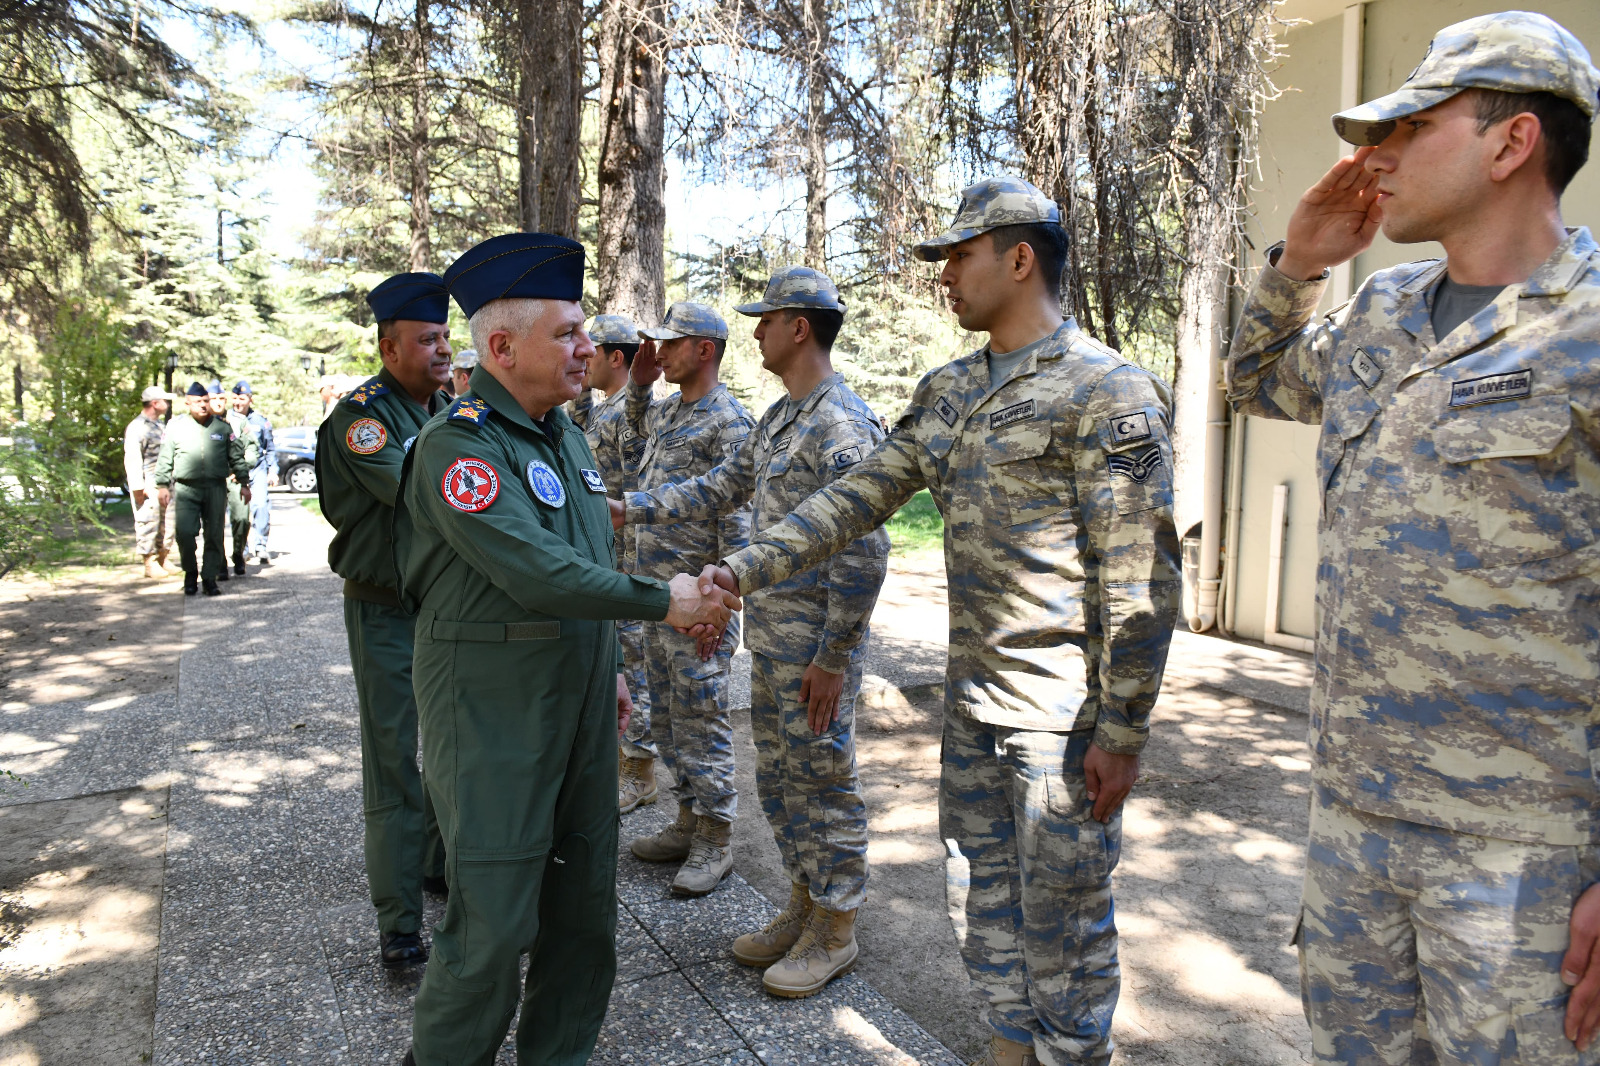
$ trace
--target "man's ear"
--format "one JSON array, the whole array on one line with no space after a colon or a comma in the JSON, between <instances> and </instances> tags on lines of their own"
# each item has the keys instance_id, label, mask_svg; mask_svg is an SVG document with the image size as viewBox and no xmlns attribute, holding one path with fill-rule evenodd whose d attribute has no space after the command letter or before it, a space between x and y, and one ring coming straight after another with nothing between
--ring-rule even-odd
<instances>
[{"instance_id":1,"label":"man's ear","mask_svg":"<svg viewBox=\"0 0 1600 1066\"><path fill-rule=\"evenodd\" d=\"M697 339L697 353L699 360L703 363L716 361L716 349L715 342L709 339L703 338Z\"/></svg>"},{"instance_id":2,"label":"man's ear","mask_svg":"<svg viewBox=\"0 0 1600 1066\"><path fill-rule=\"evenodd\" d=\"M791 324L794 343L798 346L803 346L807 340L812 337L813 332L809 318L804 315L795 315Z\"/></svg>"},{"instance_id":3,"label":"man's ear","mask_svg":"<svg viewBox=\"0 0 1600 1066\"><path fill-rule=\"evenodd\" d=\"M396 344L392 336L384 336L379 339L380 360L387 365L397 358Z\"/></svg>"},{"instance_id":4,"label":"man's ear","mask_svg":"<svg viewBox=\"0 0 1600 1066\"><path fill-rule=\"evenodd\" d=\"M1032 275L1037 269L1037 257L1031 245L1026 242L1019 242L1009 252L1009 260L1008 267L1014 279L1019 282L1024 281Z\"/></svg>"},{"instance_id":5,"label":"man's ear","mask_svg":"<svg viewBox=\"0 0 1600 1066\"><path fill-rule=\"evenodd\" d=\"M1523 167L1531 165L1537 166L1542 157L1541 145L1544 141L1540 120L1533 113L1524 112L1514 116L1489 132L1489 136L1496 137L1499 143L1491 167L1490 178L1497 182L1506 180Z\"/></svg>"}]
</instances>

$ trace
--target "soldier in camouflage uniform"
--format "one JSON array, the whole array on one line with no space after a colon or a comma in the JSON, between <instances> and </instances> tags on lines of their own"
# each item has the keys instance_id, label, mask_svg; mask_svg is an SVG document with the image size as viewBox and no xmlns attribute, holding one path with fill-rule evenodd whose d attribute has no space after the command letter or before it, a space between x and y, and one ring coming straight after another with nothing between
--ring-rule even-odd
<instances>
[{"instance_id":1,"label":"soldier in camouflage uniform","mask_svg":"<svg viewBox=\"0 0 1600 1066\"><path fill-rule=\"evenodd\" d=\"M1001 177L967 187L951 230L915 249L922 259L946 261L941 278L963 328L990 333L990 345L923 376L908 407L879 448L703 578L752 591L788 580L876 527L925 486L944 517L950 625L939 830L949 845L947 884L962 957L992 1034L985 1064L1105 1064L1120 980L1110 878L1120 853L1120 806L1135 780L1177 610L1180 582L1170 480L1169 391L1162 382L1083 334L1059 309L1059 278L1067 247L1057 206L1027 182Z\"/></svg>"},{"instance_id":2,"label":"soldier in camouflage uniform","mask_svg":"<svg viewBox=\"0 0 1600 1066\"><path fill-rule=\"evenodd\" d=\"M1298 931L1304 1000L1317 1063L1579 1064L1598 1061L1588 1046L1600 1009L1600 965L1590 959L1600 928L1597 684L1600 674L1600 250L1587 230L1562 227L1559 194L1585 157L1600 78L1580 42L1545 16L1508 11L1445 28L1399 91L1334 117L1336 131L1359 148L1304 195L1245 306L1229 360L1231 398L1239 412L1321 425L1317 660L1311 707L1313 798L1305 887ZM1328 269L1366 249L1379 227L1396 242L1441 241L1447 256L1373 273L1346 304L1316 316Z\"/></svg>"},{"instance_id":3,"label":"soldier in camouflage uniform","mask_svg":"<svg viewBox=\"0 0 1600 1066\"><path fill-rule=\"evenodd\" d=\"M168 576L163 567L174 540L174 524L168 508L162 504L153 479L164 434L162 416L166 413L170 398L159 386L148 386L141 395L142 411L124 429L124 470L135 514L136 550L141 557L146 577L157 579Z\"/></svg>"},{"instance_id":4,"label":"soldier in camouflage uniform","mask_svg":"<svg viewBox=\"0 0 1600 1066\"><path fill-rule=\"evenodd\" d=\"M777 996L809 996L854 966L857 953L854 922L867 888L866 813L856 772L854 710L862 676L870 616L887 570L889 539L881 527L865 534L829 560L757 592L748 600L746 642L752 651L752 729L757 752L757 791L792 884L790 903L770 925L733 941L733 954L740 963L765 968L764 986ZM755 332L766 368L783 378L789 395L768 408L747 445L703 477L626 496L626 518L631 523L706 521L753 501L752 524L758 530L774 525L810 495L865 459L883 438L877 417L833 369L829 353L844 317L845 307L831 279L807 267L791 267L772 277L761 301L736 308L760 320Z\"/></svg>"},{"instance_id":5,"label":"soldier in camouflage uniform","mask_svg":"<svg viewBox=\"0 0 1600 1066\"><path fill-rule=\"evenodd\" d=\"M596 315L588 331L596 351L589 357L587 383L605 395L590 411L585 433L608 493L618 494L636 490L646 440L629 428L624 408L631 365L642 342L634 322L627 315ZM624 660L624 676L633 700L633 713L619 747L619 812L624 814L657 801L658 793L654 767L659 752L652 734L645 646L645 623L638 620L619 620L615 625ZM633 574L638 567L635 530L622 529L617 547L619 571Z\"/></svg>"},{"instance_id":6,"label":"soldier in camouflage uniform","mask_svg":"<svg viewBox=\"0 0 1600 1066\"><path fill-rule=\"evenodd\" d=\"M730 835L737 804L729 700L730 664L741 633L735 617L710 659L702 659L696 640L660 623L646 622L646 653L653 723L679 803L678 819L658 834L631 841L631 851L646 862L684 861L671 886L676 895L697 896L711 892L732 867ZM716 378L729 331L720 316L704 303L673 303L659 328L639 332L661 346L645 343L632 364L624 411L630 429L646 441L638 477L640 488L652 489L697 478L738 452L754 426L742 405ZM713 563L748 543L750 516L748 507L730 511L715 522L641 527L637 533L638 573L668 579L673 573ZM660 401L653 400L650 386L661 373L681 391Z\"/></svg>"},{"instance_id":7,"label":"soldier in camouflage uniform","mask_svg":"<svg viewBox=\"0 0 1600 1066\"><path fill-rule=\"evenodd\" d=\"M463 398L470 393L469 381L472 370L477 366L478 356L475 350L469 348L456 353L452 362L449 390L454 398Z\"/></svg>"}]
</instances>

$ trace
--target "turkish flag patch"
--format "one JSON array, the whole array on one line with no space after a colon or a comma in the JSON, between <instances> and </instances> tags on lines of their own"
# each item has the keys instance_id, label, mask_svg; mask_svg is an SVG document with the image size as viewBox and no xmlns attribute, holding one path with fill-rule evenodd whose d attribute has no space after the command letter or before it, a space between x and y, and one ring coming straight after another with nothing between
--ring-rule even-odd
<instances>
[{"instance_id":1,"label":"turkish flag patch","mask_svg":"<svg viewBox=\"0 0 1600 1066\"><path fill-rule=\"evenodd\" d=\"M499 489L498 475L488 463L475 459L457 459L446 471L442 480L442 493L446 502L456 509L465 512L479 512L490 506L497 497Z\"/></svg>"}]
</instances>

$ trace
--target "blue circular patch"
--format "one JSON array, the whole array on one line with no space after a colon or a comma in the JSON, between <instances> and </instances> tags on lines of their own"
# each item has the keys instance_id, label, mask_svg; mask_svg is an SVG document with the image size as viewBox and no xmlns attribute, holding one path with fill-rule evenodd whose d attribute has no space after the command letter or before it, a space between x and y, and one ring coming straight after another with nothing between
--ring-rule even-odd
<instances>
[{"instance_id":1,"label":"blue circular patch","mask_svg":"<svg viewBox=\"0 0 1600 1066\"><path fill-rule=\"evenodd\" d=\"M564 485L553 469L547 464L539 460L532 460L527 464L526 473L527 481L534 495L543 503L554 508L559 508L564 505L566 497Z\"/></svg>"},{"instance_id":2,"label":"blue circular patch","mask_svg":"<svg viewBox=\"0 0 1600 1066\"><path fill-rule=\"evenodd\" d=\"M408 452L416 439L415 435L407 438L403 443L403 451Z\"/></svg>"}]
</instances>

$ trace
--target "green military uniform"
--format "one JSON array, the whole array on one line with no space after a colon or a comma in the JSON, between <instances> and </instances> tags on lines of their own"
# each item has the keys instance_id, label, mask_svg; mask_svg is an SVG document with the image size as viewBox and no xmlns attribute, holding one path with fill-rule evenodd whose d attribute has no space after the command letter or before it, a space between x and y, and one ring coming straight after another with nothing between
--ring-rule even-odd
<instances>
[{"instance_id":1,"label":"green military uniform","mask_svg":"<svg viewBox=\"0 0 1600 1066\"><path fill-rule=\"evenodd\" d=\"M536 423L481 363L470 378L470 394L424 428L411 452L395 520L395 546L405 604L419 611L415 671L423 748L447 850L451 891L444 920L434 930L432 960L416 999L413 1030L416 1063L490 1064L521 999L517 1046L521 1064L585 1063L598 1035L615 973L617 786L616 676L621 664L612 618L664 619L671 599L663 582L618 572L603 482L584 436L559 407ZM469 315L492 299L578 294L583 250L576 242L546 234L509 234L470 249L445 275L452 293ZM462 299L463 275L493 289L481 302ZM535 257L571 273L548 286ZM526 990L519 989L519 955L530 955Z\"/></svg>"},{"instance_id":2,"label":"green military uniform","mask_svg":"<svg viewBox=\"0 0 1600 1066\"><path fill-rule=\"evenodd\" d=\"M187 586L192 588L197 571L204 582L211 585L225 564L222 527L227 499L225 481L231 472L238 483L248 483L250 468L244 444L226 420L213 415L203 423L185 415L170 420L158 459L154 479L156 486L171 486L179 552ZM203 558L197 567L195 538L203 532Z\"/></svg>"},{"instance_id":3,"label":"green military uniform","mask_svg":"<svg viewBox=\"0 0 1600 1066\"><path fill-rule=\"evenodd\" d=\"M227 484L227 512L230 530L232 560L235 566L242 567L250 530L250 505L243 500L241 483L234 481ZM253 470L260 458L260 446L255 432L244 416L230 409L224 416L236 437L244 442L247 464Z\"/></svg>"},{"instance_id":4,"label":"green military uniform","mask_svg":"<svg viewBox=\"0 0 1600 1066\"><path fill-rule=\"evenodd\" d=\"M390 532L405 453L424 424L450 401L446 393L436 391L426 407L413 401L386 368L338 403L319 429L317 455L319 498L324 516L338 530L329 548L329 566L344 579L344 613L352 665L357 687L361 735L366 864L370 891L382 934L416 934L421 927L423 877L443 877L444 865L437 823L417 766L417 714L412 675L414 612L401 607Z\"/></svg>"}]
</instances>

